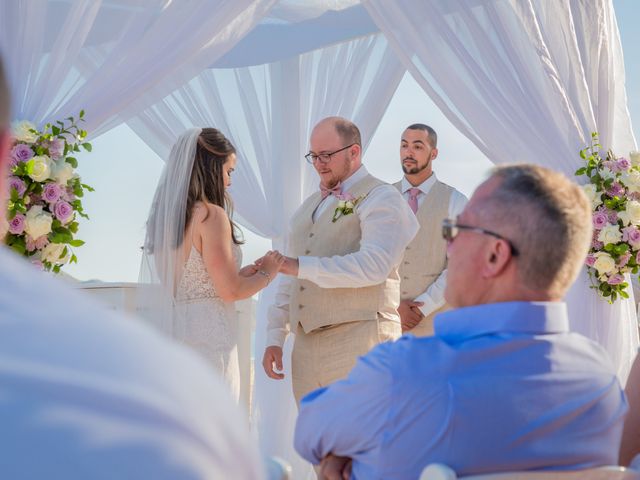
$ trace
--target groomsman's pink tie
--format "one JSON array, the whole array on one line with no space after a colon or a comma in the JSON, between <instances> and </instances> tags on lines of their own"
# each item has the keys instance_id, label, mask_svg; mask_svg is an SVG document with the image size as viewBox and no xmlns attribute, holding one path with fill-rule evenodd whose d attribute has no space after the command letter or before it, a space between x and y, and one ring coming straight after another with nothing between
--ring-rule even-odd
<instances>
[{"instance_id":1,"label":"groomsman's pink tie","mask_svg":"<svg viewBox=\"0 0 640 480\"><path fill-rule=\"evenodd\" d=\"M342 186L341 182L338 182L334 187L330 189L326 187L321 184L320 185L321 196L323 200L328 196L331 195L340 195L342 192Z\"/></svg>"},{"instance_id":2,"label":"groomsman's pink tie","mask_svg":"<svg viewBox=\"0 0 640 480\"><path fill-rule=\"evenodd\" d=\"M408 203L414 214L416 214L418 207L418 196L421 192L422 191L418 188L411 188L407 191L409 192L409 196Z\"/></svg>"}]
</instances>

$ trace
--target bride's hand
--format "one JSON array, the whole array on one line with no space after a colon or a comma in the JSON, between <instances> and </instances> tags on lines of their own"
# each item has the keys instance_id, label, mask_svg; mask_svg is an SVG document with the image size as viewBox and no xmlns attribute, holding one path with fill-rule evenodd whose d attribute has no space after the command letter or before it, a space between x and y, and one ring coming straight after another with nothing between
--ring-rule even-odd
<instances>
[{"instance_id":1,"label":"bride's hand","mask_svg":"<svg viewBox=\"0 0 640 480\"><path fill-rule=\"evenodd\" d=\"M267 273L272 277L275 277L284 261L285 257L277 251L270 251L260 259L259 269Z\"/></svg>"},{"instance_id":2,"label":"bride's hand","mask_svg":"<svg viewBox=\"0 0 640 480\"><path fill-rule=\"evenodd\" d=\"M259 269L259 267L255 264L251 264L244 267L239 270L238 274L243 277L250 277L256 274Z\"/></svg>"}]
</instances>

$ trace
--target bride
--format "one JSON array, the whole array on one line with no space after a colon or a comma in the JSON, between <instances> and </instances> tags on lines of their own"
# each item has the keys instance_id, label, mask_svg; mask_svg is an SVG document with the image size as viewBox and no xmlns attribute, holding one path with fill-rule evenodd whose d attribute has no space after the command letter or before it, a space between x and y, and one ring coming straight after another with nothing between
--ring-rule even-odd
<instances>
[{"instance_id":1,"label":"bride","mask_svg":"<svg viewBox=\"0 0 640 480\"><path fill-rule=\"evenodd\" d=\"M264 288L276 276L284 257L277 252L269 252L260 260L260 266L250 265L242 269L239 230L230 217L232 212L231 201L227 192L236 163L235 148L221 132L213 128L190 129L180 136L173 147L158 184L148 219L141 275L141 281L150 286L142 296L143 310L167 333L202 354L225 379L237 400L239 395L239 370L237 353L235 300L247 298Z\"/></svg>"}]
</instances>

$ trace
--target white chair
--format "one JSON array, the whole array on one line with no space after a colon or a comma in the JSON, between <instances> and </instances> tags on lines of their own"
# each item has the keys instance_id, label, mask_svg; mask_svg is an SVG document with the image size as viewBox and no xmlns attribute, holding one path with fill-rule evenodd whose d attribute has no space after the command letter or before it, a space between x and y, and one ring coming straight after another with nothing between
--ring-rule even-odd
<instances>
[{"instance_id":1,"label":"white chair","mask_svg":"<svg viewBox=\"0 0 640 480\"><path fill-rule=\"evenodd\" d=\"M454 471L446 465L440 464L429 464L421 473L420 480L535 480L550 480L554 479L571 480L640 480L640 471L632 468L626 468L618 466L606 466L588 469L567 471L536 471L506 472L458 477Z\"/></svg>"}]
</instances>

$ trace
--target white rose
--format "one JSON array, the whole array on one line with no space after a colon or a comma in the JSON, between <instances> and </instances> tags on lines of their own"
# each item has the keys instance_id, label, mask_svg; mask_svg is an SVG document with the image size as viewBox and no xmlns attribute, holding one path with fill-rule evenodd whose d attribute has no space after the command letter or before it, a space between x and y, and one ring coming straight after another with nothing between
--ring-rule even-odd
<instances>
[{"instance_id":1,"label":"white rose","mask_svg":"<svg viewBox=\"0 0 640 480\"><path fill-rule=\"evenodd\" d=\"M582 186L583 191L587 196L592 206L592 210L595 210L598 206L602 204L601 195L603 193L599 192L596 186L592 184L587 184Z\"/></svg>"},{"instance_id":2,"label":"white rose","mask_svg":"<svg viewBox=\"0 0 640 480\"><path fill-rule=\"evenodd\" d=\"M596 252L595 255L596 259L593 267L597 270L599 275L607 274L615 270L616 266L615 261L608 253L604 252Z\"/></svg>"},{"instance_id":3,"label":"white rose","mask_svg":"<svg viewBox=\"0 0 640 480\"><path fill-rule=\"evenodd\" d=\"M32 165L32 172L28 175L31 179L38 182L42 182L50 178L51 172L51 161L47 156L43 155L33 157L28 163Z\"/></svg>"},{"instance_id":4,"label":"white rose","mask_svg":"<svg viewBox=\"0 0 640 480\"><path fill-rule=\"evenodd\" d=\"M601 229L598 235L598 241L603 242L605 245L611 243L615 244L619 242L622 238L622 234L618 226L619 225L607 225Z\"/></svg>"},{"instance_id":5,"label":"white rose","mask_svg":"<svg viewBox=\"0 0 640 480\"><path fill-rule=\"evenodd\" d=\"M352 201L347 201L346 203L346 207L349 209L353 209L354 207L354 205Z\"/></svg>"},{"instance_id":6,"label":"white rose","mask_svg":"<svg viewBox=\"0 0 640 480\"><path fill-rule=\"evenodd\" d=\"M636 151L634 151L629 153L629 155L632 166L640 166L640 152Z\"/></svg>"},{"instance_id":7,"label":"white rose","mask_svg":"<svg viewBox=\"0 0 640 480\"><path fill-rule=\"evenodd\" d=\"M27 121L22 121L18 122L15 122L12 126L13 133L16 139L17 140L22 142L31 143L35 142L37 140L38 136L30 131L30 128L36 130L35 125Z\"/></svg>"},{"instance_id":8,"label":"white rose","mask_svg":"<svg viewBox=\"0 0 640 480\"><path fill-rule=\"evenodd\" d=\"M60 258L66 245L55 243L49 243L42 249L41 256L42 260L46 261L53 264L62 264L66 263L68 255L64 258Z\"/></svg>"},{"instance_id":9,"label":"white rose","mask_svg":"<svg viewBox=\"0 0 640 480\"><path fill-rule=\"evenodd\" d=\"M624 225L628 225L631 224L636 225L640 224L640 202L633 200L627 202L626 208L624 211L618 212L618 218L622 220Z\"/></svg>"},{"instance_id":10,"label":"white rose","mask_svg":"<svg viewBox=\"0 0 640 480\"><path fill-rule=\"evenodd\" d=\"M51 232L53 217L48 213L43 211L43 206L34 206L27 212L25 220L25 231L32 239L36 239Z\"/></svg>"},{"instance_id":11,"label":"white rose","mask_svg":"<svg viewBox=\"0 0 640 480\"><path fill-rule=\"evenodd\" d=\"M340 200L338 204L338 208L343 209L346 207L346 202L344 200Z\"/></svg>"},{"instance_id":12,"label":"white rose","mask_svg":"<svg viewBox=\"0 0 640 480\"><path fill-rule=\"evenodd\" d=\"M636 192L640 192L640 172L636 170L630 170L632 171L625 172L621 175L621 179L625 185L631 193Z\"/></svg>"},{"instance_id":13,"label":"white rose","mask_svg":"<svg viewBox=\"0 0 640 480\"><path fill-rule=\"evenodd\" d=\"M56 182L66 186L69 180L77 176L74 172L73 167L63 159L59 161L54 163L52 177Z\"/></svg>"}]
</instances>

